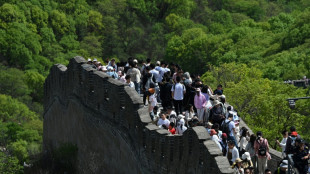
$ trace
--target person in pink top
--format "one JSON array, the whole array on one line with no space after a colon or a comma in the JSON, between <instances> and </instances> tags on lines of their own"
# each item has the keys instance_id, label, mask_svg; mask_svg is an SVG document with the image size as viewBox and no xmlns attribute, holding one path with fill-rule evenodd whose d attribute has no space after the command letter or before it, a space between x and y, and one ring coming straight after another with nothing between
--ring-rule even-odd
<instances>
[{"instance_id":1,"label":"person in pink top","mask_svg":"<svg viewBox=\"0 0 310 174\"><path fill-rule=\"evenodd\" d=\"M258 174L264 174L264 173L267 168L267 160L270 160L271 158L271 157L269 153L269 145L267 139L266 139L262 137L262 133L263 132L259 131L257 133L257 138L254 144L255 153L258 158L257 164L258 170Z\"/></svg>"},{"instance_id":2,"label":"person in pink top","mask_svg":"<svg viewBox=\"0 0 310 174\"><path fill-rule=\"evenodd\" d=\"M197 110L197 113L199 122L203 122L203 118L205 109L204 109L207 102L207 101L204 95L201 94L201 92L200 88L196 88L196 94L194 100L194 104Z\"/></svg>"}]
</instances>

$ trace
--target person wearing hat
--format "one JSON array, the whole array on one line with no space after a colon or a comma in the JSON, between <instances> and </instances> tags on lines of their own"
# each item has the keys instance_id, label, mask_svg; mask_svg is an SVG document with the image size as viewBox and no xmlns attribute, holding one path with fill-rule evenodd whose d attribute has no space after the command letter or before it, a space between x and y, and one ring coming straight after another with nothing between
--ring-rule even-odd
<instances>
[{"instance_id":1,"label":"person wearing hat","mask_svg":"<svg viewBox=\"0 0 310 174\"><path fill-rule=\"evenodd\" d=\"M220 143L220 138L219 140L218 134L215 129L211 129L210 133L211 139L212 140L216 143L220 150L222 151L222 147Z\"/></svg>"},{"instance_id":2,"label":"person wearing hat","mask_svg":"<svg viewBox=\"0 0 310 174\"><path fill-rule=\"evenodd\" d=\"M242 164L243 168L246 168L253 167L253 163L251 159L250 153L249 152L245 152L242 156Z\"/></svg>"},{"instance_id":3,"label":"person wearing hat","mask_svg":"<svg viewBox=\"0 0 310 174\"><path fill-rule=\"evenodd\" d=\"M117 74L114 70L113 67L109 66L107 68L107 74L113 78L116 79L118 79L118 75Z\"/></svg>"},{"instance_id":4,"label":"person wearing hat","mask_svg":"<svg viewBox=\"0 0 310 174\"><path fill-rule=\"evenodd\" d=\"M213 124L211 122L207 122L206 127L207 132L208 132L210 135L211 131Z\"/></svg>"},{"instance_id":5,"label":"person wearing hat","mask_svg":"<svg viewBox=\"0 0 310 174\"><path fill-rule=\"evenodd\" d=\"M294 153L293 159L295 166L298 170L300 174L307 174L308 170L308 161L310 156L309 152L309 148L305 145L305 141L302 139L297 139L296 142L297 150L295 155Z\"/></svg>"},{"instance_id":6,"label":"person wearing hat","mask_svg":"<svg viewBox=\"0 0 310 174\"><path fill-rule=\"evenodd\" d=\"M199 122L201 122L201 123L205 120L203 120L205 108L204 108L207 102L207 101L204 95L201 94L201 92L200 88L196 88L196 94L194 100L194 104L197 110L197 113Z\"/></svg>"},{"instance_id":7,"label":"person wearing hat","mask_svg":"<svg viewBox=\"0 0 310 174\"><path fill-rule=\"evenodd\" d=\"M228 147L227 140L227 134L226 133L222 133L222 135L220 143L222 147L223 156L226 156L227 150L227 145Z\"/></svg>"},{"instance_id":8,"label":"person wearing hat","mask_svg":"<svg viewBox=\"0 0 310 174\"><path fill-rule=\"evenodd\" d=\"M234 168L234 174L244 174L244 168L242 166L242 160L239 158L237 158L233 164L232 167L233 170Z\"/></svg>"},{"instance_id":9,"label":"person wearing hat","mask_svg":"<svg viewBox=\"0 0 310 174\"><path fill-rule=\"evenodd\" d=\"M88 57L87 64L91 64L90 65L92 64L92 60L89 58Z\"/></svg>"},{"instance_id":10,"label":"person wearing hat","mask_svg":"<svg viewBox=\"0 0 310 174\"><path fill-rule=\"evenodd\" d=\"M213 102L213 106L211 110L210 109L210 113L209 120L214 123L219 123L217 124L221 125L223 120L225 119L222 103L221 103L217 100L216 100Z\"/></svg>"},{"instance_id":11,"label":"person wearing hat","mask_svg":"<svg viewBox=\"0 0 310 174\"><path fill-rule=\"evenodd\" d=\"M184 116L180 114L181 115L178 115L179 122L178 120L177 125L177 129L176 130L177 134L178 134L182 135L187 129L187 127L185 125L185 119L184 121L185 116Z\"/></svg>"},{"instance_id":12,"label":"person wearing hat","mask_svg":"<svg viewBox=\"0 0 310 174\"><path fill-rule=\"evenodd\" d=\"M286 174L286 173L288 169L288 160L283 160L280 165L274 173L275 174Z\"/></svg>"},{"instance_id":13,"label":"person wearing hat","mask_svg":"<svg viewBox=\"0 0 310 174\"><path fill-rule=\"evenodd\" d=\"M286 157L289 154L294 154L296 146L295 147L295 142L298 137L298 136L300 137L296 131L294 128L294 131L291 132L290 135L287 140L285 149Z\"/></svg>"}]
</instances>

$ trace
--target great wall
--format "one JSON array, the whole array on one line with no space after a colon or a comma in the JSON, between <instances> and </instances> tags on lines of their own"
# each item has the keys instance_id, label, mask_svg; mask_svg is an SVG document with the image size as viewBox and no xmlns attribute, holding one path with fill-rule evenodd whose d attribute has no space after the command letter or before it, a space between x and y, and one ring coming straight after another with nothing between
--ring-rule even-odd
<instances>
[{"instance_id":1,"label":"great wall","mask_svg":"<svg viewBox=\"0 0 310 174\"><path fill-rule=\"evenodd\" d=\"M47 154L51 152L62 144L67 143L75 144L78 148L76 169L77 173L170 173L180 174L185 173L228 174L233 173L226 157L222 156L222 152L211 139L205 128L200 126L189 129L182 135L169 135L167 131L160 129L152 123L146 107L144 107L142 100L135 90L124 85L118 81L111 78L104 73L96 70L86 63L84 58L78 56L70 60L68 67L59 64L55 65L51 68L50 73L45 82L44 89L45 96L44 105L44 135L43 140L44 146L44 150ZM271 169L275 169L281 159L281 153L272 149L270 151L272 158L268 163ZM242 120L239 127L247 126Z\"/></svg>"}]
</instances>

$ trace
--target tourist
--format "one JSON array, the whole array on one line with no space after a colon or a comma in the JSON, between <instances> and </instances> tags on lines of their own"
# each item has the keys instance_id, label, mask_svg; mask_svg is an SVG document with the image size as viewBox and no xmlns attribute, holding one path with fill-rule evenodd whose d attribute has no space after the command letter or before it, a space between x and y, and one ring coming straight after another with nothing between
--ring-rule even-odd
<instances>
[{"instance_id":1,"label":"tourist","mask_svg":"<svg viewBox=\"0 0 310 174\"><path fill-rule=\"evenodd\" d=\"M222 151L222 147L220 143L220 139L218 135L218 134L215 129L211 129L210 133L211 139L212 140L214 141L221 151Z\"/></svg>"},{"instance_id":2,"label":"tourist","mask_svg":"<svg viewBox=\"0 0 310 174\"><path fill-rule=\"evenodd\" d=\"M241 155L247 151L245 150L248 143L249 136L248 138L249 133L247 129L245 128L243 128L242 131L239 143L240 143L239 148L240 155Z\"/></svg>"},{"instance_id":3,"label":"tourist","mask_svg":"<svg viewBox=\"0 0 310 174\"><path fill-rule=\"evenodd\" d=\"M274 173L275 174L286 174L288 170L288 160L283 160L280 164L280 165Z\"/></svg>"},{"instance_id":4,"label":"tourist","mask_svg":"<svg viewBox=\"0 0 310 174\"><path fill-rule=\"evenodd\" d=\"M250 137L250 139L247 145L246 146L245 151L250 153L251 158L252 162L255 162L255 155L256 155L255 153L254 144L256 140L256 135L254 134L253 133Z\"/></svg>"},{"instance_id":5,"label":"tourist","mask_svg":"<svg viewBox=\"0 0 310 174\"><path fill-rule=\"evenodd\" d=\"M210 115L209 118L211 122L220 124L220 126L222 122L225 118L222 105L218 100L215 100L212 108L210 111Z\"/></svg>"},{"instance_id":6,"label":"tourist","mask_svg":"<svg viewBox=\"0 0 310 174\"><path fill-rule=\"evenodd\" d=\"M233 171L234 169L234 174L244 174L244 170L242 166L242 160L239 158L237 158L233 164L232 167Z\"/></svg>"},{"instance_id":7,"label":"tourist","mask_svg":"<svg viewBox=\"0 0 310 174\"><path fill-rule=\"evenodd\" d=\"M294 127L292 128L291 129L292 133L291 131L289 138L288 136L285 149L286 157L289 154L294 154L295 148L296 148L295 143L296 138L297 140L298 134L295 129Z\"/></svg>"},{"instance_id":8,"label":"tourist","mask_svg":"<svg viewBox=\"0 0 310 174\"><path fill-rule=\"evenodd\" d=\"M149 88L149 94L150 92L149 99L149 111L152 121L154 118L154 112L153 110L156 105L157 107L157 102L155 90L154 88Z\"/></svg>"},{"instance_id":9,"label":"tourist","mask_svg":"<svg viewBox=\"0 0 310 174\"><path fill-rule=\"evenodd\" d=\"M259 174L263 174L265 170L267 167L267 160L270 160L271 158L270 154L269 153L269 145L267 139L263 138L262 133L263 132L259 131L257 133L257 139L254 144L255 154L256 154L258 158L257 162L258 170Z\"/></svg>"},{"instance_id":10,"label":"tourist","mask_svg":"<svg viewBox=\"0 0 310 174\"><path fill-rule=\"evenodd\" d=\"M179 115L178 117L179 119L177 123L177 129L176 130L177 134L178 134L182 135L187 129L186 125L185 127L185 122L184 118L186 118L182 115Z\"/></svg>"},{"instance_id":11,"label":"tourist","mask_svg":"<svg viewBox=\"0 0 310 174\"><path fill-rule=\"evenodd\" d=\"M148 95L148 90L151 86L154 87L155 87L154 81L156 81L152 73L150 73L150 69L152 69L148 66L147 68L146 66L145 72L146 70L146 74L143 76L142 81L142 85L143 95L144 93L143 98L143 103L146 104L146 98Z\"/></svg>"},{"instance_id":12,"label":"tourist","mask_svg":"<svg viewBox=\"0 0 310 174\"><path fill-rule=\"evenodd\" d=\"M227 134L226 133L222 133L222 138L221 136L222 141L221 139L220 143L222 147L222 150L223 156L226 156L228 144L227 143Z\"/></svg>"},{"instance_id":13,"label":"tourist","mask_svg":"<svg viewBox=\"0 0 310 174\"><path fill-rule=\"evenodd\" d=\"M309 166L308 167L308 162L310 154L309 153L309 148L305 145L305 141L301 139L299 139L295 141L299 144L297 145L296 145L298 149L296 150L296 154L294 154L293 158L295 166L298 170L300 174L307 174Z\"/></svg>"},{"instance_id":14,"label":"tourist","mask_svg":"<svg viewBox=\"0 0 310 174\"><path fill-rule=\"evenodd\" d=\"M140 85L141 75L140 71L137 67L137 66L136 62L130 62L129 65L130 65L130 69L127 71L127 75L128 73L131 77L131 81L135 84L135 89L139 95L140 93Z\"/></svg>"},{"instance_id":15,"label":"tourist","mask_svg":"<svg viewBox=\"0 0 310 174\"><path fill-rule=\"evenodd\" d=\"M192 120L194 117L195 113L193 107L193 105L189 104L185 109L185 117L186 123L188 126L188 122Z\"/></svg>"},{"instance_id":16,"label":"tourist","mask_svg":"<svg viewBox=\"0 0 310 174\"><path fill-rule=\"evenodd\" d=\"M221 126L222 130L222 132L227 134L228 138L227 139L235 143L233 144L237 147L238 147L237 144L236 140L234 136L235 129L235 125L233 121L233 115L231 114L229 114L228 119L225 120Z\"/></svg>"},{"instance_id":17,"label":"tourist","mask_svg":"<svg viewBox=\"0 0 310 174\"><path fill-rule=\"evenodd\" d=\"M288 137L288 130L287 132L286 130L282 132L283 139L282 139L280 143L279 140L276 140L276 142L282 149L282 157L283 159L286 158L285 147L286 149L286 144Z\"/></svg>"},{"instance_id":18,"label":"tourist","mask_svg":"<svg viewBox=\"0 0 310 174\"><path fill-rule=\"evenodd\" d=\"M165 113L161 113L159 114L160 118L157 123L157 125L161 128L169 129L168 128L170 124L170 122L167 118L166 120L166 114Z\"/></svg>"},{"instance_id":19,"label":"tourist","mask_svg":"<svg viewBox=\"0 0 310 174\"><path fill-rule=\"evenodd\" d=\"M242 164L243 168L246 168L253 167L253 163L251 159L250 153L249 152L245 152L242 156Z\"/></svg>"},{"instance_id":20,"label":"tourist","mask_svg":"<svg viewBox=\"0 0 310 174\"><path fill-rule=\"evenodd\" d=\"M170 77L169 77L165 78L165 79L160 87L160 97L162 104L163 109L165 110L169 107L172 107L172 102L171 89L173 85L170 82Z\"/></svg>"},{"instance_id":21,"label":"tourist","mask_svg":"<svg viewBox=\"0 0 310 174\"><path fill-rule=\"evenodd\" d=\"M131 76L130 75L126 75L125 78L126 81L125 84L126 85L132 88L135 88L135 84L131 81Z\"/></svg>"},{"instance_id":22,"label":"tourist","mask_svg":"<svg viewBox=\"0 0 310 174\"><path fill-rule=\"evenodd\" d=\"M235 142L231 140L229 140L228 143L228 147L226 157L227 157L230 164L231 166L234 163L237 158L239 158L239 154L238 150L235 146Z\"/></svg>"},{"instance_id":23,"label":"tourist","mask_svg":"<svg viewBox=\"0 0 310 174\"><path fill-rule=\"evenodd\" d=\"M207 102L205 96L201 94L201 92L200 88L196 88L196 94L194 99L194 103L197 110L197 113L199 122L203 123L204 122L203 117L204 119L204 114L206 102Z\"/></svg>"},{"instance_id":24,"label":"tourist","mask_svg":"<svg viewBox=\"0 0 310 174\"><path fill-rule=\"evenodd\" d=\"M118 73L117 73L119 77L118 78L119 81L123 83L126 83L126 78L124 77L126 77L123 71L118 71Z\"/></svg>"},{"instance_id":25,"label":"tourist","mask_svg":"<svg viewBox=\"0 0 310 174\"><path fill-rule=\"evenodd\" d=\"M223 92L222 85L220 84L218 85L216 90L214 90L213 95L218 95L219 96L223 94Z\"/></svg>"},{"instance_id":26,"label":"tourist","mask_svg":"<svg viewBox=\"0 0 310 174\"><path fill-rule=\"evenodd\" d=\"M108 67L109 66L113 67L114 71L117 71L117 69L118 71L117 66L115 62L115 59L114 58L108 63Z\"/></svg>"},{"instance_id":27,"label":"tourist","mask_svg":"<svg viewBox=\"0 0 310 174\"><path fill-rule=\"evenodd\" d=\"M118 79L118 75L117 74L114 70L113 67L109 66L107 68L107 74L111 77L115 79Z\"/></svg>"},{"instance_id":28,"label":"tourist","mask_svg":"<svg viewBox=\"0 0 310 174\"><path fill-rule=\"evenodd\" d=\"M178 75L176 78L176 82L178 82L171 88L173 101L176 113L177 113L177 115L181 114L183 111L183 100L185 92L186 92L185 89L184 85L180 83L181 79Z\"/></svg>"},{"instance_id":29,"label":"tourist","mask_svg":"<svg viewBox=\"0 0 310 174\"><path fill-rule=\"evenodd\" d=\"M175 123L171 122L170 121L169 128L168 129L170 133L174 135L175 133L176 135Z\"/></svg>"}]
</instances>

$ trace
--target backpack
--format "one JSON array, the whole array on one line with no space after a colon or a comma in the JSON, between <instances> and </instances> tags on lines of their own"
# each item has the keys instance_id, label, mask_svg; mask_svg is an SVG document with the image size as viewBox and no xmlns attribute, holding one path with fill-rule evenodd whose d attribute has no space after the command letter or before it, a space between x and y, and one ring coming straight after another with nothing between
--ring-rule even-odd
<instances>
[{"instance_id":1,"label":"backpack","mask_svg":"<svg viewBox=\"0 0 310 174\"><path fill-rule=\"evenodd\" d=\"M265 143L264 143L266 139L263 139L262 145L261 143L259 143L258 139L257 141L259 145L258 154L261 156L266 156L267 150Z\"/></svg>"},{"instance_id":2,"label":"backpack","mask_svg":"<svg viewBox=\"0 0 310 174\"><path fill-rule=\"evenodd\" d=\"M149 89L151 84L153 83L154 84L153 78L153 74L151 74L151 77L149 77L145 85L145 89L149 90L147 89Z\"/></svg>"},{"instance_id":3,"label":"backpack","mask_svg":"<svg viewBox=\"0 0 310 174\"><path fill-rule=\"evenodd\" d=\"M228 137L230 134L230 132L229 125L231 121L228 121L227 124L224 120L222 126L222 132L227 134Z\"/></svg>"}]
</instances>

